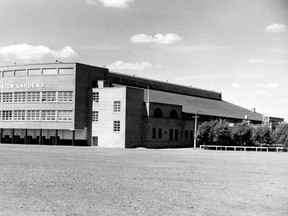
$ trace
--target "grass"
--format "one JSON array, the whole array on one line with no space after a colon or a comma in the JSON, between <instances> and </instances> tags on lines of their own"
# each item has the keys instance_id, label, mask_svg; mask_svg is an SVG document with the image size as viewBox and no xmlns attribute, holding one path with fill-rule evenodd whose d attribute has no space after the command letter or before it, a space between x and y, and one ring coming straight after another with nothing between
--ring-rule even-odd
<instances>
[{"instance_id":1,"label":"grass","mask_svg":"<svg viewBox=\"0 0 288 216\"><path fill-rule=\"evenodd\" d=\"M112 149L80 147L4 145L0 145L0 215L27 215L32 216L61 215L94 215L208 215L267 215L288 216L288 154L271 152L250 152L204 151L189 149Z\"/></svg>"}]
</instances>

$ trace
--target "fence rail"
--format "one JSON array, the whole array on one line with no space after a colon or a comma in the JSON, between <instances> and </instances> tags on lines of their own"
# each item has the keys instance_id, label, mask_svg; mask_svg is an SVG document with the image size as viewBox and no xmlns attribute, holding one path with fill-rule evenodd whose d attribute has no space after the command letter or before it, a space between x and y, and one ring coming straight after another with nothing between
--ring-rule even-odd
<instances>
[{"instance_id":1,"label":"fence rail","mask_svg":"<svg viewBox=\"0 0 288 216\"><path fill-rule=\"evenodd\" d=\"M288 152L288 148L286 147L254 147L248 146L250 147L244 146L225 146L207 145L201 145L200 148L202 150L214 150L231 151L248 151L265 152Z\"/></svg>"}]
</instances>

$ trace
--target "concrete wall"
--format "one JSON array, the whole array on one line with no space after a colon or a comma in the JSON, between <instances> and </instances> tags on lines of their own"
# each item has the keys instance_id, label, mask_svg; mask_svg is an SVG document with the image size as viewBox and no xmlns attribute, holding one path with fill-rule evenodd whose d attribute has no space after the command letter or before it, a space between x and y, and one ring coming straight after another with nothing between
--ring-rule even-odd
<instances>
[{"instance_id":1,"label":"concrete wall","mask_svg":"<svg viewBox=\"0 0 288 216\"><path fill-rule=\"evenodd\" d=\"M99 92L99 103L93 103L93 111L99 111L99 122L92 122L92 137L98 137L98 146L103 147L116 147L125 148L125 140L126 134L125 136L126 122L125 124L126 116L126 87L117 87L113 88L93 88L93 92ZM113 101L121 101L121 108L120 112L113 112ZM120 132L114 132L113 130L113 121L120 121Z\"/></svg>"},{"instance_id":2,"label":"concrete wall","mask_svg":"<svg viewBox=\"0 0 288 216\"><path fill-rule=\"evenodd\" d=\"M75 108L75 64L42 64L37 65L30 65L3 67L0 68L0 71L9 71L26 70L26 74L29 69L38 69L42 71L46 69L55 69L58 71L62 68L71 68L74 74L64 75L57 74L57 75L24 76L4 77L0 78L0 93L9 92L31 92L35 91L39 92L48 91L74 91L74 98L73 102L63 103L54 102L26 103L1 103L0 110L72 110L74 115L73 121L69 122L65 122L55 121L52 122L48 121L4 121L0 121L0 128L13 128L26 129L24 128L39 129L74 129L75 117L74 106Z\"/></svg>"}]
</instances>

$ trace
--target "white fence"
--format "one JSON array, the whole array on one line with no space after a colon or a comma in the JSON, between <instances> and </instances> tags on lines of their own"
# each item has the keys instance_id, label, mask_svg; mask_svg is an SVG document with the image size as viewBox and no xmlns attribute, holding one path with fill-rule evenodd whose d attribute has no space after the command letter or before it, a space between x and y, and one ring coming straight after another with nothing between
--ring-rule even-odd
<instances>
[{"instance_id":1,"label":"white fence","mask_svg":"<svg viewBox=\"0 0 288 216\"><path fill-rule=\"evenodd\" d=\"M263 147L239 146L225 146L207 145L201 145L200 148L202 150L214 150L231 151L248 151L265 152L288 152L288 148L286 147Z\"/></svg>"}]
</instances>

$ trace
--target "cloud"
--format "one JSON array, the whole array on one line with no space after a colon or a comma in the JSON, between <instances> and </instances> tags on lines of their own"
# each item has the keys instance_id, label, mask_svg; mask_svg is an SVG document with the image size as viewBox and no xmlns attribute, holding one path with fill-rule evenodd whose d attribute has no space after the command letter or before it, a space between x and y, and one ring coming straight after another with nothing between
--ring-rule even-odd
<instances>
[{"instance_id":1,"label":"cloud","mask_svg":"<svg viewBox=\"0 0 288 216\"><path fill-rule=\"evenodd\" d=\"M272 24L266 27L266 31L268 32L275 33L279 33L284 32L288 29L287 28L284 24L280 24L274 23L276 24Z\"/></svg>"},{"instance_id":2,"label":"cloud","mask_svg":"<svg viewBox=\"0 0 288 216\"><path fill-rule=\"evenodd\" d=\"M153 36L148 35L144 34L138 34L131 37L131 42L136 43L150 43L167 44L172 44L176 42L181 40L182 38L176 34L172 33L167 33L165 34L156 34Z\"/></svg>"},{"instance_id":3,"label":"cloud","mask_svg":"<svg viewBox=\"0 0 288 216\"><path fill-rule=\"evenodd\" d=\"M249 63L259 64L260 63L270 64L283 65L288 64L288 60L284 60L270 61L265 60L261 58L262 59L251 59L250 58Z\"/></svg>"},{"instance_id":4,"label":"cloud","mask_svg":"<svg viewBox=\"0 0 288 216\"><path fill-rule=\"evenodd\" d=\"M279 99L278 102L281 103L287 103L288 101L287 99Z\"/></svg>"},{"instance_id":5,"label":"cloud","mask_svg":"<svg viewBox=\"0 0 288 216\"><path fill-rule=\"evenodd\" d=\"M278 48L268 48L262 49L266 52L275 53L287 53L288 51L287 47L282 48L280 47ZM283 46L288 46L286 44Z\"/></svg>"},{"instance_id":6,"label":"cloud","mask_svg":"<svg viewBox=\"0 0 288 216\"><path fill-rule=\"evenodd\" d=\"M238 83L234 83L230 85L232 86L230 87L235 88L239 88L240 86Z\"/></svg>"},{"instance_id":7,"label":"cloud","mask_svg":"<svg viewBox=\"0 0 288 216\"><path fill-rule=\"evenodd\" d=\"M87 0L86 3L91 5L95 5L96 3L96 1L94 0Z\"/></svg>"},{"instance_id":8,"label":"cloud","mask_svg":"<svg viewBox=\"0 0 288 216\"><path fill-rule=\"evenodd\" d=\"M261 58L259 59L250 59L249 62L252 63L263 63L267 62L263 59Z\"/></svg>"},{"instance_id":9,"label":"cloud","mask_svg":"<svg viewBox=\"0 0 288 216\"><path fill-rule=\"evenodd\" d=\"M152 68L157 67L155 68L159 68L163 67L161 65L155 66L154 66L149 62L132 63L124 62L119 60L115 62L111 64L110 64L109 68L112 70L143 70L148 68Z\"/></svg>"},{"instance_id":10,"label":"cloud","mask_svg":"<svg viewBox=\"0 0 288 216\"><path fill-rule=\"evenodd\" d=\"M76 52L69 46L66 46L59 51L55 50L53 50L47 47L42 45L36 46L34 46L26 44L16 44L18 45L13 45L2 47L0 47L0 56L5 58L9 60L22 60L26 61L31 60L38 60L44 57L45 56L51 56L56 58L58 57L63 58L67 58L74 57L78 56Z\"/></svg>"},{"instance_id":11,"label":"cloud","mask_svg":"<svg viewBox=\"0 0 288 216\"><path fill-rule=\"evenodd\" d=\"M275 89L279 87L279 84L275 83L270 83L268 84L256 84L256 87L260 88L264 88Z\"/></svg>"},{"instance_id":12,"label":"cloud","mask_svg":"<svg viewBox=\"0 0 288 216\"><path fill-rule=\"evenodd\" d=\"M100 2L105 6L103 7L110 7L119 8L123 9L128 7L128 5L130 2L134 2L134 0L97 0ZM95 2L95 0L88 0L87 3L90 4L94 4Z\"/></svg>"},{"instance_id":13,"label":"cloud","mask_svg":"<svg viewBox=\"0 0 288 216\"><path fill-rule=\"evenodd\" d=\"M256 93L257 95L261 95L268 96L271 94L267 92L262 90L257 90Z\"/></svg>"}]
</instances>

